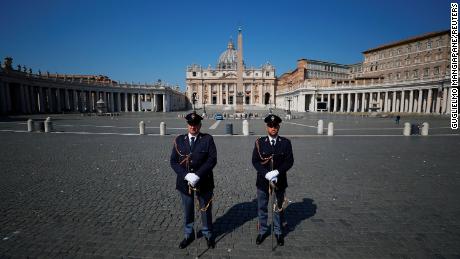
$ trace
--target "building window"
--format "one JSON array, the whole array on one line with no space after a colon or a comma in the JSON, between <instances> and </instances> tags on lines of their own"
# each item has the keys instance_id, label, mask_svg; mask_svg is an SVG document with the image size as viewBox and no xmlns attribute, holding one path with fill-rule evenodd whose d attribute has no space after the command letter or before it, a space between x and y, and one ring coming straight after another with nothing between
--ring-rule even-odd
<instances>
[{"instance_id":1,"label":"building window","mask_svg":"<svg viewBox=\"0 0 460 259\"><path fill-rule=\"evenodd\" d=\"M401 78L401 74L399 71L396 76L397 79L399 80Z\"/></svg>"},{"instance_id":2,"label":"building window","mask_svg":"<svg viewBox=\"0 0 460 259\"><path fill-rule=\"evenodd\" d=\"M424 77L428 77L429 75L429 68L424 68Z\"/></svg>"},{"instance_id":3,"label":"building window","mask_svg":"<svg viewBox=\"0 0 460 259\"><path fill-rule=\"evenodd\" d=\"M266 72L266 76L270 76L270 72Z\"/></svg>"},{"instance_id":4,"label":"building window","mask_svg":"<svg viewBox=\"0 0 460 259\"><path fill-rule=\"evenodd\" d=\"M408 45L407 49L407 53L410 53L411 51L411 45Z\"/></svg>"},{"instance_id":5,"label":"building window","mask_svg":"<svg viewBox=\"0 0 460 259\"><path fill-rule=\"evenodd\" d=\"M388 75L388 79L390 80L394 79L391 77L393 77L392 73L389 73Z\"/></svg>"},{"instance_id":6,"label":"building window","mask_svg":"<svg viewBox=\"0 0 460 259\"><path fill-rule=\"evenodd\" d=\"M432 43L433 42L429 41L427 43L427 49L431 49L432 47Z\"/></svg>"},{"instance_id":7,"label":"building window","mask_svg":"<svg viewBox=\"0 0 460 259\"><path fill-rule=\"evenodd\" d=\"M421 42L418 42L416 46L417 46L417 51L420 51L421 49Z\"/></svg>"},{"instance_id":8,"label":"building window","mask_svg":"<svg viewBox=\"0 0 460 259\"><path fill-rule=\"evenodd\" d=\"M434 75L439 75L440 71L440 67L438 66L439 67L434 67Z\"/></svg>"},{"instance_id":9,"label":"building window","mask_svg":"<svg viewBox=\"0 0 460 259\"><path fill-rule=\"evenodd\" d=\"M405 71L405 79L409 79L409 71Z\"/></svg>"},{"instance_id":10,"label":"building window","mask_svg":"<svg viewBox=\"0 0 460 259\"><path fill-rule=\"evenodd\" d=\"M196 72L193 72L192 75L194 77L196 77Z\"/></svg>"},{"instance_id":11,"label":"building window","mask_svg":"<svg viewBox=\"0 0 460 259\"><path fill-rule=\"evenodd\" d=\"M431 61L431 57L428 55L426 55L425 58L425 62L427 62Z\"/></svg>"},{"instance_id":12,"label":"building window","mask_svg":"<svg viewBox=\"0 0 460 259\"><path fill-rule=\"evenodd\" d=\"M418 78L419 74L418 76L418 70L417 69L413 71L413 78Z\"/></svg>"},{"instance_id":13,"label":"building window","mask_svg":"<svg viewBox=\"0 0 460 259\"><path fill-rule=\"evenodd\" d=\"M398 54L399 56L402 52L402 49L400 47L398 50Z\"/></svg>"},{"instance_id":14,"label":"building window","mask_svg":"<svg viewBox=\"0 0 460 259\"><path fill-rule=\"evenodd\" d=\"M231 104L232 106L233 102L233 96L229 96L229 104Z\"/></svg>"}]
</instances>

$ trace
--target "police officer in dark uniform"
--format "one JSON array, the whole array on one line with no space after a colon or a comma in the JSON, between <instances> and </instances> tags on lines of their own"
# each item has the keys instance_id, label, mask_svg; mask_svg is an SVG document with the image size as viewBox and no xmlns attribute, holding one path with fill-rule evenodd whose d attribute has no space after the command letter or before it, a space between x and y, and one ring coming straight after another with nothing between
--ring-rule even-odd
<instances>
[{"instance_id":1,"label":"police officer in dark uniform","mask_svg":"<svg viewBox=\"0 0 460 259\"><path fill-rule=\"evenodd\" d=\"M195 235L193 227L194 221L194 194L196 193L200 208L202 223L202 233L206 239L208 247L215 248L215 241L213 236L212 219L212 201L214 185L213 170L217 162L217 156L216 147L212 136L204 133L200 133L201 123L202 117L193 112L189 114L185 117L188 125L188 134L179 135L175 140L170 160L170 165L177 175L176 182L176 188L179 192L181 197L184 210L185 219L184 230L185 236L178 246L182 249L186 247L195 239Z\"/></svg>"},{"instance_id":2,"label":"police officer in dark uniform","mask_svg":"<svg viewBox=\"0 0 460 259\"><path fill-rule=\"evenodd\" d=\"M265 119L268 136L257 139L253 150L252 163L257 171L257 178L256 182L257 190L258 212L259 224L259 233L256 239L256 244L260 245L269 234L268 223L268 204L270 192L274 190L276 199L276 205L274 211L274 233L279 246L284 246L284 239L282 226L285 221L285 217L283 208L283 204L285 197L285 191L287 187L287 171L292 167L294 162L291 141L278 135L280 127L281 118L273 114L269 114Z\"/></svg>"}]
</instances>

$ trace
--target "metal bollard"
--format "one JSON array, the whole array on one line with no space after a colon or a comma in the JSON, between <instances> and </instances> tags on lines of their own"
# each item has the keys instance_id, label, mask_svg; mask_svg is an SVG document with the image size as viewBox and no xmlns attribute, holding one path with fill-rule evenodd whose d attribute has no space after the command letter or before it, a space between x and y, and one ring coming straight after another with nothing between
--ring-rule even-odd
<instances>
[{"instance_id":1,"label":"metal bollard","mask_svg":"<svg viewBox=\"0 0 460 259\"><path fill-rule=\"evenodd\" d=\"M322 135L323 133L323 120L319 120L318 122L318 126L317 133L318 135Z\"/></svg>"},{"instance_id":2,"label":"metal bollard","mask_svg":"<svg viewBox=\"0 0 460 259\"><path fill-rule=\"evenodd\" d=\"M411 128L411 126L409 122L405 122L404 124L403 135L406 136L410 136Z\"/></svg>"},{"instance_id":3,"label":"metal bollard","mask_svg":"<svg viewBox=\"0 0 460 259\"><path fill-rule=\"evenodd\" d=\"M233 124L231 123L227 123L226 125L226 129L225 134L228 135L233 135Z\"/></svg>"},{"instance_id":4,"label":"metal bollard","mask_svg":"<svg viewBox=\"0 0 460 259\"><path fill-rule=\"evenodd\" d=\"M249 134L249 124L247 120L244 120L243 123L243 134L244 136L248 136Z\"/></svg>"},{"instance_id":5,"label":"metal bollard","mask_svg":"<svg viewBox=\"0 0 460 259\"><path fill-rule=\"evenodd\" d=\"M166 126L165 122L161 122L160 125L160 135L165 135L166 133Z\"/></svg>"},{"instance_id":6,"label":"metal bollard","mask_svg":"<svg viewBox=\"0 0 460 259\"><path fill-rule=\"evenodd\" d=\"M47 121L46 119L44 123L45 129L45 133L48 133L52 131L52 123L51 121L47 119Z\"/></svg>"},{"instance_id":7,"label":"metal bollard","mask_svg":"<svg viewBox=\"0 0 460 259\"><path fill-rule=\"evenodd\" d=\"M138 134L142 135L145 135L145 125L144 121L142 121L139 123L139 127L140 133Z\"/></svg>"},{"instance_id":8,"label":"metal bollard","mask_svg":"<svg viewBox=\"0 0 460 259\"><path fill-rule=\"evenodd\" d=\"M28 119L27 123L28 127L28 132L33 132L34 130L34 121L32 119Z\"/></svg>"},{"instance_id":9,"label":"metal bollard","mask_svg":"<svg viewBox=\"0 0 460 259\"><path fill-rule=\"evenodd\" d=\"M329 122L328 125L328 136L333 136L334 134L334 124L333 122Z\"/></svg>"},{"instance_id":10,"label":"metal bollard","mask_svg":"<svg viewBox=\"0 0 460 259\"><path fill-rule=\"evenodd\" d=\"M428 136L429 134L429 123L427 122L425 122L421 125L423 125L421 132L421 135L424 136Z\"/></svg>"},{"instance_id":11,"label":"metal bollard","mask_svg":"<svg viewBox=\"0 0 460 259\"><path fill-rule=\"evenodd\" d=\"M53 130L53 126L52 122L51 117L47 117L45 121L45 132L47 132L46 129L46 125L48 121L48 127L49 131L48 132L54 131Z\"/></svg>"}]
</instances>

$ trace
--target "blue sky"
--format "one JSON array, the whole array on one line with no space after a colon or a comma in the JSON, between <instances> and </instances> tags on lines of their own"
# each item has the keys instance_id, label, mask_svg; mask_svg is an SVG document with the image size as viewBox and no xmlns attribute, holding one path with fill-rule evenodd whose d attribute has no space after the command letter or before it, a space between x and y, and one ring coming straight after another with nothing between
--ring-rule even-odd
<instances>
[{"instance_id":1,"label":"blue sky","mask_svg":"<svg viewBox=\"0 0 460 259\"><path fill-rule=\"evenodd\" d=\"M257 67L269 60L275 66L278 75L295 68L297 59L306 58L348 64L362 61L362 51L387 43L429 32L449 29L450 13L450 1L439 0L333 1L297 1L293 0L279 1L173 1L109 0L105 1L73 0L26 0L14 1L0 0L0 59L10 55L14 60L14 66L21 64L36 70L72 74L103 74L120 81L151 82L161 80L185 88L185 68L194 63L206 66L210 64L214 67L220 54L225 50L230 36L236 42L238 26L242 25L244 44L244 60L247 65Z\"/></svg>"}]
</instances>

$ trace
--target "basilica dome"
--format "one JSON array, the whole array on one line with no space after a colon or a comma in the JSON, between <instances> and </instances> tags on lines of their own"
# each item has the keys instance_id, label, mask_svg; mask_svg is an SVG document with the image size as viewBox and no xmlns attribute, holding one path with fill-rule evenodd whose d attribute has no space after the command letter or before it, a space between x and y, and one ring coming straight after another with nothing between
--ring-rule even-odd
<instances>
[{"instance_id":1,"label":"basilica dome","mask_svg":"<svg viewBox=\"0 0 460 259\"><path fill-rule=\"evenodd\" d=\"M232 40L231 39L228 43L227 49L219 56L219 58L217 66L218 69L236 69L237 67L237 50L235 50Z\"/></svg>"}]
</instances>

